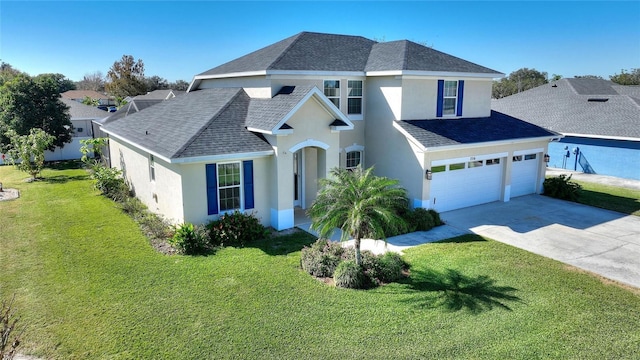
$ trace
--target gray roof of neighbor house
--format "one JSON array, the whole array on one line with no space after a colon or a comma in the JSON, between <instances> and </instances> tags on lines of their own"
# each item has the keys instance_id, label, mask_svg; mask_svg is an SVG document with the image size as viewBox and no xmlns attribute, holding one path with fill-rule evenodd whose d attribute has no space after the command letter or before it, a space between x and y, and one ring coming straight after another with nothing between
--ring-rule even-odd
<instances>
[{"instance_id":1,"label":"gray roof of neighbor house","mask_svg":"<svg viewBox=\"0 0 640 360\"><path fill-rule=\"evenodd\" d=\"M260 71L327 71L350 72L387 71L439 71L490 74L501 76L500 72L478 65L407 40L386 42L381 43L358 36L341 35L307 32L303 32L199 74L198 77L214 76L224 74Z\"/></svg>"},{"instance_id":2,"label":"gray roof of neighbor house","mask_svg":"<svg viewBox=\"0 0 640 360\"><path fill-rule=\"evenodd\" d=\"M109 113L96 107L87 105L70 99L61 97L60 99L63 103L69 107L69 112L71 119L78 119L82 118L87 119L101 119L107 117Z\"/></svg>"},{"instance_id":3,"label":"gray roof of neighbor house","mask_svg":"<svg viewBox=\"0 0 640 360\"><path fill-rule=\"evenodd\" d=\"M99 99L107 99L111 98L107 95L103 94L93 90L69 90L61 94L61 97L69 99L79 99L81 100L87 97L98 100Z\"/></svg>"},{"instance_id":4,"label":"gray roof of neighbor house","mask_svg":"<svg viewBox=\"0 0 640 360\"><path fill-rule=\"evenodd\" d=\"M407 133L416 140L425 148L429 148L508 140L558 136L558 134L543 128L504 114L492 110L489 117L475 118L447 119L412 120L398 121L397 124Z\"/></svg>"},{"instance_id":5,"label":"gray roof of neighbor house","mask_svg":"<svg viewBox=\"0 0 640 360\"><path fill-rule=\"evenodd\" d=\"M98 124L104 125L132 114L136 113L161 102L165 100L161 99L138 99L134 98L115 112L111 113L104 118L96 121Z\"/></svg>"},{"instance_id":6,"label":"gray roof of neighbor house","mask_svg":"<svg viewBox=\"0 0 640 360\"><path fill-rule=\"evenodd\" d=\"M254 152L273 151L271 147L262 136L254 134L245 128L245 121L249 107L250 97L240 88L218 88L194 91L179 97L159 103L143 111L130 115L123 119L104 125L103 130L151 152L171 159Z\"/></svg>"},{"instance_id":7,"label":"gray roof of neighbor house","mask_svg":"<svg viewBox=\"0 0 640 360\"><path fill-rule=\"evenodd\" d=\"M607 80L583 78L566 78L497 100L492 100L492 109L496 110L560 133L593 137L632 139L640 139L640 86L622 86Z\"/></svg>"}]
</instances>

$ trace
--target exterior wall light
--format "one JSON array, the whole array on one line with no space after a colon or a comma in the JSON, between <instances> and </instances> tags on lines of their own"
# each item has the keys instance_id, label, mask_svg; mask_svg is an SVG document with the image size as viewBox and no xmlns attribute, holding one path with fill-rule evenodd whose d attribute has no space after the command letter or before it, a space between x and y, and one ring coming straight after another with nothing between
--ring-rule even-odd
<instances>
[{"instance_id":1,"label":"exterior wall light","mask_svg":"<svg viewBox=\"0 0 640 360\"><path fill-rule=\"evenodd\" d=\"M545 154L544 157L544 161L545 163L549 163L550 161L550 156L547 154Z\"/></svg>"},{"instance_id":2,"label":"exterior wall light","mask_svg":"<svg viewBox=\"0 0 640 360\"><path fill-rule=\"evenodd\" d=\"M425 178L428 180L432 180L432 171L429 169L427 169L425 173Z\"/></svg>"}]
</instances>

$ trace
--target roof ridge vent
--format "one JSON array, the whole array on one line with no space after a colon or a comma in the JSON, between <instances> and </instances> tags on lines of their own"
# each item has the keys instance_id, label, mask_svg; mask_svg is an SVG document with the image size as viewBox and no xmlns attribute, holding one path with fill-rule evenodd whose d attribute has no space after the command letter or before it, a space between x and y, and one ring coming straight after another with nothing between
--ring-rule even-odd
<instances>
[{"instance_id":1,"label":"roof ridge vent","mask_svg":"<svg viewBox=\"0 0 640 360\"><path fill-rule=\"evenodd\" d=\"M610 99L606 98L588 98L587 102L606 102Z\"/></svg>"}]
</instances>

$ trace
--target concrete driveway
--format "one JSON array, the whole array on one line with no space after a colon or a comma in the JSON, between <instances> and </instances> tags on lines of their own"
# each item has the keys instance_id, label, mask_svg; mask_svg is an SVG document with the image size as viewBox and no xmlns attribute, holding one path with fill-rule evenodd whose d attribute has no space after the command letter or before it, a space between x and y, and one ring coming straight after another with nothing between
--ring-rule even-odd
<instances>
[{"instance_id":1,"label":"concrete driveway","mask_svg":"<svg viewBox=\"0 0 640 360\"><path fill-rule=\"evenodd\" d=\"M640 217L623 215L619 213L538 195L529 195L512 199L508 203L496 202L442 213L441 218L454 230L471 232L547 257L599 274L607 278L640 288Z\"/></svg>"}]
</instances>

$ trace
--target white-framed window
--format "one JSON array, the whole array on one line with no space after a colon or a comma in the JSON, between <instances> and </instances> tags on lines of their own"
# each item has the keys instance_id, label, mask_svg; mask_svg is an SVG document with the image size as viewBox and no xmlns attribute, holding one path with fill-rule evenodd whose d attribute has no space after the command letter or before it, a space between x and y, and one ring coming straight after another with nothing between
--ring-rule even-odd
<instances>
[{"instance_id":1,"label":"white-framed window","mask_svg":"<svg viewBox=\"0 0 640 360\"><path fill-rule=\"evenodd\" d=\"M487 159L486 161L486 165L495 165L500 164L500 158L496 158L494 159Z\"/></svg>"},{"instance_id":2,"label":"white-framed window","mask_svg":"<svg viewBox=\"0 0 640 360\"><path fill-rule=\"evenodd\" d=\"M338 108L340 108L340 80L324 80L324 95Z\"/></svg>"},{"instance_id":3,"label":"white-framed window","mask_svg":"<svg viewBox=\"0 0 640 360\"><path fill-rule=\"evenodd\" d=\"M231 163L221 163L217 164L217 176L219 211L222 212L237 210L241 209L241 178L241 162L233 162Z\"/></svg>"},{"instance_id":4,"label":"white-framed window","mask_svg":"<svg viewBox=\"0 0 640 360\"><path fill-rule=\"evenodd\" d=\"M451 81L448 80L444 81L443 104L443 115L456 115L456 111L458 88L458 81Z\"/></svg>"},{"instance_id":5,"label":"white-framed window","mask_svg":"<svg viewBox=\"0 0 640 360\"><path fill-rule=\"evenodd\" d=\"M346 169L348 170L352 170L362 163L362 151L348 151L346 155Z\"/></svg>"},{"instance_id":6,"label":"white-framed window","mask_svg":"<svg viewBox=\"0 0 640 360\"><path fill-rule=\"evenodd\" d=\"M524 156L524 160L532 160L536 159L536 154L527 154Z\"/></svg>"},{"instance_id":7,"label":"white-framed window","mask_svg":"<svg viewBox=\"0 0 640 360\"><path fill-rule=\"evenodd\" d=\"M523 160L523 156L521 155L515 155L514 157L513 155L512 161L515 162L521 161Z\"/></svg>"},{"instance_id":8,"label":"white-framed window","mask_svg":"<svg viewBox=\"0 0 640 360\"><path fill-rule=\"evenodd\" d=\"M347 114L362 114L362 107L363 85L363 80L348 80L348 95Z\"/></svg>"},{"instance_id":9,"label":"white-framed window","mask_svg":"<svg viewBox=\"0 0 640 360\"><path fill-rule=\"evenodd\" d=\"M149 157L149 174L151 182L156 180L155 167L155 161L154 156L150 154Z\"/></svg>"}]
</instances>

